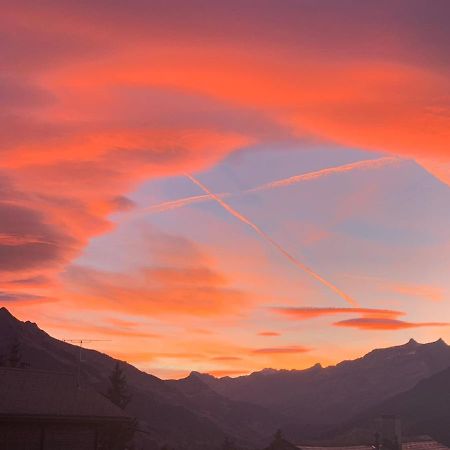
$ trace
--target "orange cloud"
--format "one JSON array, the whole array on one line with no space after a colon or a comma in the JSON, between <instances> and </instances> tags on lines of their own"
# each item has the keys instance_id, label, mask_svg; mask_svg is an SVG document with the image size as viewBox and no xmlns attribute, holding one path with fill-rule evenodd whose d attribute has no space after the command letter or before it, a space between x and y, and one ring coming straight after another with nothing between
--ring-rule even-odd
<instances>
[{"instance_id":1,"label":"orange cloud","mask_svg":"<svg viewBox=\"0 0 450 450\"><path fill-rule=\"evenodd\" d=\"M66 297L79 305L94 309L119 311L148 316L159 315L170 315L213 316L234 315L243 311L250 306L250 298L244 291L234 288L228 278L218 270L206 251L197 244L185 238L147 229L142 239L141 248L149 245L155 265L141 267L128 273L119 273L73 265L67 269L63 276L64 287L63 292Z\"/></svg>"},{"instance_id":2,"label":"orange cloud","mask_svg":"<svg viewBox=\"0 0 450 450\"><path fill-rule=\"evenodd\" d=\"M292 319L297 319L302 320L326 316L344 314L358 314L368 318L373 317L390 319L394 319L405 314L404 312L384 309L364 308L345 308L323 307L274 307L276 308L271 308L273 312L279 313Z\"/></svg>"},{"instance_id":3,"label":"orange cloud","mask_svg":"<svg viewBox=\"0 0 450 450\"><path fill-rule=\"evenodd\" d=\"M240 3L228 11L216 4L201 8L201 18L194 6L188 10L182 25L175 13L160 7L149 10L138 1L126 6L67 4L64 11L52 0L38 9L25 0L3 8L2 29L1 130L2 168L18 192L13 194L18 206L40 212L48 225L68 240L65 244L57 240L51 249L40 243L44 264L59 268L78 255L89 239L111 228L106 218L111 212L132 207L122 196L144 179L202 169L237 149L252 143L308 138L385 151L397 156L415 158L444 181L450 175L448 151L449 109L447 68L442 66L443 55L448 53L441 40L429 32L431 22L440 30L440 18L446 13L432 15L408 4L407 13L399 25L395 8L386 4L374 11L371 5L331 6L318 13L301 3L282 6L270 1L257 12ZM389 33L387 23L402 31ZM418 9L424 22L415 20ZM104 30L116 29L114 36ZM282 33L276 23L284 23ZM319 36L316 30L328 29ZM257 40L253 30L260 30ZM129 11L140 11L131 17ZM357 34L361 39L348 39Z\"/></svg>"},{"instance_id":4,"label":"orange cloud","mask_svg":"<svg viewBox=\"0 0 450 450\"><path fill-rule=\"evenodd\" d=\"M334 326L341 327L355 328L362 330L395 330L424 327L437 327L450 325L450 323L438 322L411 322L399 320L399 317L404 316L404 312L392 310L367 308L331 308L309 307L300 308L294 307L271 308L275 312L281 314L295 320L304 320L326 316L343 315L359 315L360 317L348 319L332 323Z\"/></svg>"},{"instance_id":5,"label":"orange cloud","mask_svg":"<svg viewBox=\"0 0 450 450\"><path fill-rule=\"evenodd\" d=\"M440 322L408 322L394 319L384 318L372 318L369 317L365 318L355 318L341 321L334 323L335 326L342 327L356 328L363 330L396 330L425 327L443 327L450 326L450 323Z\"/></svg>"},{"instance_id":6,"label":"orange cloud","mask_svg":"<svg viewBox=\"0 0 450 450\"><path fill-rule=\"evenodd\" d=\"M233 286L213 262L194 258L193 265L177 264L190 251L176 243L160 252L158 264L126 275L74 267L63 276L64 288L55 287L57 275L80 254L91 238L112 230L108 215L134 207L124 195L144 180L205 169L234 151L253 144L323 142L386 152L394 157L413 158L441 180L450 184L450 113L448 53L448 2L435 1L432 8L420 1L388 2L327 2L325 8L311 8L309 2L265 2L257 8L249 1L177 3L169 8L165 2L82 2L49 0L39 5L28 0L19 0L3 6L0 21L0 99L0 280L10 289L41 289L47 288L81 306L126 311L133 306L139 314L185 314L211 317L240 311L251 303L246 294ZM361 319L380 318L398 320L400 312L373 313L360 311ZM424 292L428 297L437 298L436 293Z\"/></svg>"},{"instance_id":7,"label":"orange cloud","mask_svg":"<svg viewBox=\"0 0 450 450\"><path fill-rule=\"evenodd\" d=\"M52 320L46 322L49 327L57 329L61 329L67 332L78 332L88 336L94 334L108 337L112 337L145 338L149 338L153 339L162 337L161 335L143 330L137 329L131 329L127 327L123 328L116 326L103 326L96 323L78 323L70 322L60 319L58 320Z\"/></svg>"},{"instance_id":8,"label":"orange cloud","mask_svg":"<svg viewBox=\"0 0 450 450\"><path fill-rule=\"evenodd\" d=\"M2 279L2 285L6 288L18 289L18 287L32 289L37 288L48 287L51 283L51 279L43 275L29 275L31 276L26 276L22 278L15 278L10 276L6 278Z\"/></svg>"},{"instance_id":9,"label":"orange cloud","mask_svg":"<svg viewBox=\"0 0 450 450\"><path fill-rule=\"evenodd\" d=\"M423 284L393 280L371 276L364 276L346 275L347 278L365 283L369 282L374 285L375 288L383 292L392 292L410 297L414 297L435 302L443 301L446 297L446 290L442 287L429 284Z\"/></svg>"},{"instance_id":10,"label":"orange cloud","mask_svg":"<svg viewBox=\"0 0 450 450\"><path fill-rule=\"evenodd\" d=\"M72 266L65 274L66 295L79 304L89 308L127 312L148 316L157 315L190 315L209 316L234 314L248 307L248 299L244 292L232 288L223 283L211 282L209 277L203 280L198 279L179 285L165 282L147 275L147 270L127 275Z\"/></svg>"},{"instance_id":11,"label":"orange cloud","mask_svg":"<svg viewBox=\"0 0 450 450\"><path fill-rule=\"evenodd\" d=\"M262 348L251 350L255 354L265 354L269 355L274 354L295 354L308 352L312 350L313 349L305 347L299 346L287 346L283 347L280 347Z\"/></svg>"},{"instance_id":12,"label":"orange cloud","mask_svg":"<svg viewBox=\"0 0 450 450\"><path fill-rule=\"evenodd\" d=\"M270 337L274 337L282 335L278 332L270 331L263 331L258 333L259 336Z\"/></svg>"},{"instance_id":13,"label":"orange cloud","mask_svg":"<svg viewBox=\"0 0 450 450\"><path fill-rule=\"evenodd\" d=\"M168 360L166 359L175 360L188 360L193 361L200 360L204 359L204 355L199 354L195 353L165 353L144 351L140 352L132 351L122 352L114 350L110 350L110 354L114 357L127 362L135 364L145 363L152 362L156 362L159 360Z\"/></svg>"},{"instance_id":14,"label":"orange cloud","mask_svg":"<svg viewBox=\"0 0 450 450\"><path fill-rule=\"evenodd\" d=\"M443 301L445 298L445 293L444 289L435 286L427 285L410 284L400 283L387 283L384 288L400 294L425 299L432 301Z\"/></svg>"},{"instance_id":15,"label":"orange cloud","mask_svg":"<svg viewBox=\"0 0 450 450\"><path fill-rule=\"evenodd\" d=\"M215 361L241 361L242 359L242 358L234 356L217 356L217 357L210 358Z\"/></svg>"},{"instance_id":16,"label":"orange cloud","mask_svg":"<svg viewBox=\"0 0 450 450\"><path fill-rule=\"evenodd\" d=\"M22 304L38 304L49 303L57 301L57 299L39 295L22 292L12 291L0 291L0 302L7 305L11 304L12 305L19 303Z\"/></svg>"}]
</instances>

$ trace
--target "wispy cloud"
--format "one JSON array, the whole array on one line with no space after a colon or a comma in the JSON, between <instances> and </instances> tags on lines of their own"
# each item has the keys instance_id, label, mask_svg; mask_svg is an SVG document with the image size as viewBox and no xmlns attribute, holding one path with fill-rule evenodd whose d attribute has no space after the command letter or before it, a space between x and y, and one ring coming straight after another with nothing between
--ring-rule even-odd
<instances>
[{"instance_id":1,"label":"wispy cloud","mask_svg":"<svg viewBox=\"0 0 450 450\"><path fill-rule=\"evenodd\" d=\"M252 352L256 354L288 354L305 353L310 351L313 349L301 346L284 346L282 347L276 347L264 348L254 349Z\"/></svg>"},{"instance_id":2,"label":"wispy cloud","mask_svg":"<svg viewBox=\"0 0 450 450\"><path fill-rule=\"evenodd\" d=\"M259 336L268 337L277 337L281 335L279 332L269 331L263 331L258 333Z\"/></svg>"},{"instance_id":3,"label":"wispy cloud","mask_svg":"<svg viewBox=\"0 0 450 450\"><path fill-rule=\"evenodd\" d=\"M215 361L238 361L242 360L242 358L234 356L217 356L217 357L210 358Z\"/></svg>"},{"instance_id":4,"label":"wispy cloud","mask_svg":"<svg viewBox=\"0 0 450 450\"><path fill-rule=\"evenodd\" d=\"M16 302L25 303L38 303L36 304L52 302L56 301L56 299L44 296L27 293L19 292L0 292L0 303L18 303Z\"/></svg>"},{"instance_id":5,"label":"wispy cloud","mask_svg":"<svg viewBox=\"0 0 450 450\"><path fill-rule=\"evenodd\" d=\"M425 327L443 327L450 326L450 323L440 322L410 322L386 318L373 318L368 317L364 318L355 318L341 321L334 323L335 326L353 328L364 330L396 330Z\"/></svg>"},{"instance_id":6,"label":"wispy cloud","mask_svg":"<svg viewBox=\"0 0 450 450\"><path fill-rule=\"evenodd\" d=\"M446 291L444 288L430 284L426 284L414 282L392 280L380 277L346 274L345 277L365 284L370 283L378 290L384 292L392 292L404 296L418 298L435 302L443 301L446 297Z\"/></svg>"},{"instance_id":7,"label":"wispy cloud","mask_svg":"<svg viewBox=\"0 0 450 450\"><path fill-rule=\"evenodd\" d=\"M276 307L271 310L283 315L293 320L304 320L317 318L325 316L344 315L358 315L359 317L342 320L333 323L334 326L341 327L355 328L362 330L395 330L424 327L436 327L449 326L450 323L442 322L409 322L398 319L406 313L397 310L366 308L339 308L317 307Z\"/></svg>"},{"instance_id":8,"label":"wispy cloud","mask_svg":"<svg viewBox=\"0 0 450 450\"><path fill-rule=\"evenodd\" d=\"M400 311L386 309L364 308L344 308L322 307L272 307L272 311L283 315L295 320L302 320L326 316L352 314L350 315L358 314L366 317L389 318L397 318L406 314Z\"/></svg>"},{"instance_id":9,"label":"wispy cloud","mask_svg":"<svg viewBox=\"0 0 450 450\"><path fill-rule=\"evenodd\" d=\"M219 270L209 256L208 250L195 242L178 236L155 231L144 237L140 244L151 250L155 265L144 265L125 273L121 272L96 269L90 267L73 265L64 272L63 280L66 297L76 299L77 304L96 309L106 309L112 312L139 314L143 316L168 316L173 317L185 315L197 316L218 316L233 315L241 312L250 306L252 300L247 292L234 287L226 274Z\"/></svg>"}]
</instances>

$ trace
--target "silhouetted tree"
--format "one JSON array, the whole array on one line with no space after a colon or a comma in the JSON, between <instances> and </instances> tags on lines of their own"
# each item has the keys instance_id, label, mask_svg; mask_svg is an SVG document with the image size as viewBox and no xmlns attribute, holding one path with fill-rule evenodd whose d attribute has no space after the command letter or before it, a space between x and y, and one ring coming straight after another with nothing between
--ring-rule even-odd
<instances>
[{"instance_id":1,"label":"silhouetted tree","mask_svg":"<svg viewBox=\"0 0 450 450\"><path fill-rule=\"evenodd\" d=\"M282 430L278 429L275 434L272 442L269 447L268 446L266 450L295 450L298 448L283 437Z\"/></svg>"},{"instance_id":2,"label":"silhouetted tree","mask_svg":"<svg viewBox=\"0 0 450 450\"><path fill-rule=\"evenodd\" d=\"M126 376L123 371L121 364L117 361L110 376L109 377L110 385L107 391L106 396L109 400L121 409L125 409L131 399L131 396L128 391L128 384Z\"/></svg>"},{"instance_id":3,"label":"silhouetted tree","mask_svg":"<svg viewBox=\"0 0 450 450\"><path fill-rule=\"evenodd\" d=\"M18 340L15 340L12 344L9 352L8 359L9 367L17 368L22 366L21 363L22 357L20 349L20 344Z\"/></svg>"},{"instance_id":4,"label":"silhouetted tree","mask_svg":"<svg viewBox=\"0 0 450 450\"><path fill-rule=\"evenodd\" d=\"M237 449L232 440L227 437L226 437L223 444L221 448L221 450L237 450Z\"/></svg>"},{"instance_id":5,"label":"silhouetted tree","mask_svg":"<svg viewBox=\"0 0 450 450\"><path fill-rule=\"evenodd\" d=\"M107 450L133 450L135 447L133 443L133 439L137 426L137 420L133 419L129 424L118 426L109 426L104 429L100 441L100 448ZM131 399L128 389L128 384L126 376L120 363L117 361L109 377L109 386L105 395L110 401L121 409L125 409Z\"/></svg>"},{"instance_id":6,"label":"silhouetted tree","mask_svg":"<svg viewBox=\"0 0 450 450\"><path fill-rule=\"evenodd\" d=\"M134 442L134 436L137 426L137 420L133 418L128 424L121 424L107 425L100 431L99 438L99 445L98 443L99 450L135 450L136 448Z\"/></svg>"}]
</instances>

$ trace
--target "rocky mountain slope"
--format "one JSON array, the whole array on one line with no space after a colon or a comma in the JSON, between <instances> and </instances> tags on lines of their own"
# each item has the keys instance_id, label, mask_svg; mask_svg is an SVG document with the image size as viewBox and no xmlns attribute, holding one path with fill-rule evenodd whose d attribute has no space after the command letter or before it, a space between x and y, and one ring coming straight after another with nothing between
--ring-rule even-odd
<instances>
[{"instance_id":1,"label":"rocky mountain slope","mask_svg":"<svg viewBox=\"0 0 450 450\"><path fill-rule=\"evenodd\" d=\"M450 347L442 340L426 344L420 344L411 339L406 345L374 350L363 357L355 360L342 362L336 365L324 368L318 365L305 370L266 370L235 378L226 377L216 378L206 375L196 374L217 392L231 399L236 399L260 405L291 419L283 428L294 438L325 429L329 426L345 422L356 415L390 397L412 388L421 380L439 372L450 366Z\"/></svg>"},{"instance_id":2,"label":"rocky mountain slope","mask_svg":"<svg viewBox=\"0 0 450 450\"><path fill-rule=\"evenodd\" d=\"M210 375L193 372L189 377L179 380L162 380L125 363L124 367L133 397L127 411L140 420L140 427L148 433L144 435L146 449L153 450L166 443L179 449L212 450L220 447L227 435L245 448L264 447L277 428L281 427L289 439L297 442L348 423L363 415L383 413L391 410L389 401L397 402L409 392L418 392L419 398L425 397L422 381L442 373L450 366L450 347L441 340L427 344L420 344L411 339L407 344L390 348L374 350L363 357L325 368L318 365L305 370L265 370L237 378L216 378ZM16 339L20 342L23 360L34 368L55 371L74 372L78 371L79 347L52 338L32 322L22 322L13 317L6 308L0 308L0 355L6 353ZM105 393L109 374L117 360L94 350L83 350L83 362L81 366L81 381ZM440 390L447 387L444 381L436 384L436 391L430 399L439 397ZM404 415L410 406L406 406L397 412ZM432 410L434 400L430 400L428 407Z\"/></svg>"},{"instance_id":3,"label":"rocky mountain slope","mask_svg":"<svg viewBox=\"0 0 450 450\"><path fill-rule=\"evenodd\" d=\"M273 432L271 425L276 426L276 418L259 406L237 403L219 395L198 379L196 395L192 395L187 388L188 382L184 382L186 389L141 371L129 364L125 364L124 368L133 397L127 409L128 413L140 419L142 428L149 433L144 435L147 449L157 448L166 443L181 449L210 449L219 448L226 436L230 435L243 445L250 445L258 442ZM33 323L19 321L10 314L6 308L0 308L0 354L6 354L14 341L19 341L23 360L33 368L53 371L74 372L78 371L79 347L54 339ZM83 349L83 362L81 366L81 381L94 387L100 392L106 392L107 378L117 360L94 350Z\"/></svg>"}]
</instances>

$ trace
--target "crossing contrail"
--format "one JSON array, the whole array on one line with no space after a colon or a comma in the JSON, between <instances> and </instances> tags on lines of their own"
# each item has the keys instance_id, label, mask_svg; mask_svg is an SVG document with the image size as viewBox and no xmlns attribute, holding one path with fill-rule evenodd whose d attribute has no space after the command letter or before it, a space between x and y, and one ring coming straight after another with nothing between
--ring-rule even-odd
<instances>
[{"instance_id":1,"label":"crossing contrail","mask_svg":"<svg viewBox=\"0 0 450 450\"><path fill-rule=\"evenodd\" d=\"M297 259L249 219L234 209L219 196L213 193L201 182L190 174L185 174L189 179L203 190L209 197L217 202L228 212L239 220L247 225L255 231L258 235L269 243L292 263L298 268L307 273L341 297L344 300L352 306L358 306L356 301L333 284L321 276L309 267Z\"/></svg>"},{"instance_id":2,"label":"crossing contrail","mask_svg":"<svg viewBox=\"0 0 450 450\"><path fill-rule=\"evenodd\" d=\"M376 169L403 161L402 159L394 157L383 157L377 159L365 160L338 166L323 169L293 176L268 183L243 191L238 194L233 194L228 192L216 194L219 198L227 198L236 195L244 195L267 190L293 185L301 182L308 181L336 174L348 172L356 170L367 170ZM187 206L194 203L198 203L213 200L212 195L206 194L205 195L191 196L171 201L164 202L141 209L137 213L157 213L171 210Z\"/></svg>"},{"instance_id":3,"label":"crossing contrail","mask_svg":"<svg viewBox=\"0 0 450 450\"><path fill-rule=\"evenodd\" d=\"M298 183L328 176L334 174L348 172L356 170L365 170L376 169L388 165L398 163L403 160L399 158L393 157L384 157L382 158L368 160L364 160L347 164L323 169L294 176L265 184L246 191L244 193L250 193L293 185Z\"/></svg>"}]
</instances>

